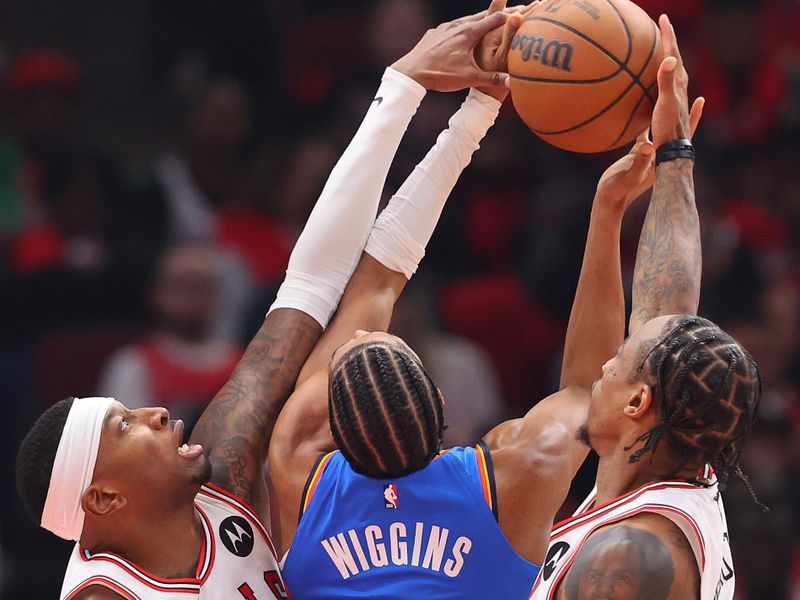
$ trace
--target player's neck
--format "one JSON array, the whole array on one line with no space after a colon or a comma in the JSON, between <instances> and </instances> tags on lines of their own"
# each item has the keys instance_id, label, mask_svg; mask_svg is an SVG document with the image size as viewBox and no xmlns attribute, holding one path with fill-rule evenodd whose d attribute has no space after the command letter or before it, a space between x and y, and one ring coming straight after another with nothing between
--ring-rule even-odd
<instances>
[{"instance_id":1,"label":"player's neck","mask_svg":"<svg viewBox=\"0 0 800 600\"><path fill-rule=\"evenodd\" d=\"M168 514L128 515L113 522L100 522L88 515L80 541L82 546L94 553L107 551L117 554L144 570L157 576L167 578L193 577L204 536L202 522L192 502L184 507L169 510Z\"/></svg>"},{"instance_id":2,"label":"player's neck","mask_svg":"<svg viewBox=\"0 0 800 600\"><path fill-rule=\"evenodd\" d=\"M630 463L631 450L625 450L625 444L620 444L614 451L600 458L596 479L597 491L595 505L599 505L621 496L649 483L667 480L690 481L697 475L697 467L685 467L676 474L675 469L676 465L675 460L666 453L657 450L655 454L646 454L636 463Z\"/></svg>"}]
</instances>

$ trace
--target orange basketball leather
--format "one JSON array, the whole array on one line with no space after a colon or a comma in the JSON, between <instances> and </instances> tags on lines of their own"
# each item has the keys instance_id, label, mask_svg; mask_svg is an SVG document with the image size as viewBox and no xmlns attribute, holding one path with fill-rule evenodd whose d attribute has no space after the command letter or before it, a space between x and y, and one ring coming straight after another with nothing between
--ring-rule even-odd
<instances>
[{"instance_id":1,"label":"orange basketball leather","mask_svg":"<svg viewBox=\"0 0 800 600\"><path fill-rule=\"evenodd\" d=\"M547 142L563 149L578 152L599 152L613 149L631 141L648 126L657 95L656 75L661 61L660 35L657 26L643 10L629 0L549 0L530 12L513 41L509 55L512 97L516 110L531 130Z\"/></svg>"}]
</instances>

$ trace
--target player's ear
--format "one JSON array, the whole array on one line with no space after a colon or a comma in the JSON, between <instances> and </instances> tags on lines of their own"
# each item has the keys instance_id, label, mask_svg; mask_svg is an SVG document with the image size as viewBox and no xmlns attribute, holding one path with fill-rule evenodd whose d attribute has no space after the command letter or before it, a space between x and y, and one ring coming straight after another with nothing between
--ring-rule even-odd
<instances>
[{"instance_id":1,"label":"player's ear","mask_svg":"<svg viewBox=\"0 0 800 600\"><path fill-rule=\"evenodd\" d=\"M631 393L624 407L623 411L628 418L636 419L640 419L649 413L653 403L653 396L651 387L643 382L638 382Z\"/></svg>"},{"instance_id":2,"label":"player's ear","mask_svg":"<svg viewBox=\"0 0 800 600\"><path fill-rule=\"evenodd\" d=\"M115 489L101 484L92 484L84 493L82 497L82 507L84 512L98 516L107 516L127 505L127 499L122 494Z\"/></svg>"}]
</instances>

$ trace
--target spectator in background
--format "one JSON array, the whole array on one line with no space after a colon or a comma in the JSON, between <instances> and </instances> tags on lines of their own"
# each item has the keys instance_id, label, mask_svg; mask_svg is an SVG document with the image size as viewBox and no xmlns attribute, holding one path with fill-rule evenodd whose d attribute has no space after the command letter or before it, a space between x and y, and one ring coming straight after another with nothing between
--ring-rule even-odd
<instances>
[{"instance_id":1,"label":"spectator in background","mask_svg":"<svg viewBox=\"0 0 800 600\"><path fill-rule=\"evenodd\" d=\"M140 193L141 201L154 207L150 221L154 229L161 228L161 244L216 243L239 256L259 284L265 286L280 280L287 263L292 241L285 228L275 218L273 207L277 172L275 159L267 153L255 158L251 148L254 134L250 100L244 87L234 80L218 79L210 82L188 115L183 152L166 152L159 157L154 168L154 181ZM259 171L265 171L271 180L267 180Z\"/></svg>"},{"instance_id":2,"label":"spectator in background","mask_svg":"<svg viewBox=\"0 0 800 600\"><path fill-rule=\"evenodd\" d=\"M718 145L764 143L774 133L781 111L788 84L781 47L771 43L772 33L768 19L767 0L708 0L703 22L704 27L698 44L690 48L691 61L690 70L702 75L695 78L696 92L708 99L704 111L704 131Z\"/></svg>"},{"instance_id":3,"label":"spectator in background","mask_svg":"<svg viewBox=\"0 0 800 600\"><path fill-rule=\"evenodd\" d=\"M168 238L171 243L207 242L215 238L219 208L236 198L241 192L240 186L246 169L247 147L253 132L250 101L243 87L234 80L220 79L209 83L188 113L183 150L179 152L170 151L161 155L155 165L156 193L167 209L169 224Z\"/></svg>"},{"instance_id":4,"label":"spectator in background","mask_svg":"<svg viewBox=\"0 0 800 600\"><path fill-rule=\"evenodd\" d=\"M465 446L474 445L482 435L507 417L507 412L500 394L496 373L489 357L480 347L464 338L449 334L437 327L429 309L422 300L422 294L407 290L395 306L390 331L403 339L416 350L430 374L445 395L445 420L447 427L444 436L444 447Z\"/></svg>"},{"instance_id":5,"label":"spectator in background","mask_svg":"<svg viewBox=\"0 0 800 600\"><path fill-rule=\"evenodd\" d=\"M228 313L230 308L219 305L225 261L221 252L212 246L185 245L170 249L161 260L151 294L154 327L151 333L134 345L124 348L111 358L101 379L99 394L121 398L130 407L163 406L176 414L186 415L186 427L191 427L209 402L227 380L241 355L241 348L214 335L214 323L219 313Z\"/></svg>"},{"instance_id":6,"label":"spectator in background","mask_svg":"<svg viewBox=\"0 0 800 600\"><path fill-rule=\"evenodd\" d=\"M38 49L20 55L10 66L4 84L4 103L8 120L2 124L5 136L0 139L0 238L15 233L27 224L37 220L42 209L43 184L49 167L54 158L63 156L69 150L70 124L75 111L80 90L80 71L77 63L62 53L48 49Z\"/></svg>"}]
</instances>

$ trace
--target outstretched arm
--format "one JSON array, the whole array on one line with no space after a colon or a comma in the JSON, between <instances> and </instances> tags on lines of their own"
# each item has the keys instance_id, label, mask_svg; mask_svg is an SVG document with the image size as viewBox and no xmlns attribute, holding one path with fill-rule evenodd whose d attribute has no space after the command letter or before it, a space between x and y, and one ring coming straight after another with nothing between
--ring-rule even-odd
<instances>
[{"instance_id":1,"label":"outstretched arm","mask_svg":"<svg viewBox=\"0 0 800 600\"><path fill-rule=\"evenodd\" d=\"M270 449L270 479L279 499L280 527L274 526L279 547L285 550L290 544L297 522L301 493L310 470L319 455L335 448L329 429L328 414L328 363L333 352L352 337L357 329L372 331L387 329L395 302L423 255L425 246L433 231L446 199L460 174L497 114L500 103L477 92L472 92L461 109L451 120L449 129L440 136L435 146L399 190L377 221L361 262L345 292L340 310L304 368L300 384L280 416Z\"/></svg>"},{"instance_id":2,"label":"outstretched arm","mask_svg":"<svg viewBox=\"0 0 800 600\"><path fill-rule=\"evenodd\" d=\"M693 159L679 158L656 166L656 184L640 237L633 282L633 304L629 330L631 334L648 321L660 315L673 314L696 314L698 310L702 261L699 222L695 201L693 177ZM652 131L655 148L669 141L690 138L702 111L703 98L696 100L690 113L688 106L688 77L681 58L674 30L667 17L663 14L659 22L665 58L658 72L659 96L653 115Z\"/></svg>"},{"instance_id":3,"label":"outstretched arm","mask_svg":"<svg viewBox=\"0 0 800 600\"><path fill-rule=\"evenodd\" d=\"M359 258L372 226L387 173L402 136L425 93L425 88L408 76L388 69L378 92L383 102L373 103L353 140L335 167L290 258L286 278L265 321L227 383L210 404L195 427L191 442L203 445L213 467L212 481L240 496L266 514L263 465L275 418L294 387L297 376L333 312Z\"/></svg>"},{"instance_id":4,"label":"outstretched arm","mask_svg":"<svg viewBox=\"0 0 800 600\"><path fill-rule=\"evenodd\" d=\"M614 355L624 335L623 305L619 259L619 229L624 209L654 183L653 149L665 135L671 135L669 127L680 118L687 132L693 132L702 116L702 98L694 104L690 116L687 103L679 101L678 94L664 87L672 81L659 72L660 95L653 117L653 131L660 135L652 145L641 136L631 153L610 167L601 179L595 200L582 270L568 329L560 391L538 403L524 418L501 424L486 437L492 452L499 500L501 525L516 550L533 561L541 560L547 547L552 519L566 496L571 479L589 450L577 439L576 431L586 420L593 381L599 376L603 363ZM661 26L665 55L673 56L677 49L669 22L662 21ZM669 196L670 188L668 180L656 177L653 198ZM668 285L674 273L665 271L659 285ZM520 535L520 524L527 521L531 525L524 531L539 533ZM670 221L661 221L658 226L664 230L674 226Z\"/></svg>"},{"instance_id":5,"label":"outstretched arm","mask_svg":"<svg viewBox=\"0 0 800 600\"><path fill-rule=\"evenodd\" d=\"M494 99L472 90L460 110L451 118L449 128L439 136L435 145L394 196L376 223L366 248L366 252L346 291L339 311L303 370L298 387L279 418L270 449L270 481L279 499L279 509L273 520L273 529L279 548L284 552L291 542L297 523L301 493L312 466L320 454L335 448L328 424L328 363L334 350L352 337L355 330L384 330L388 327L393 307L408 278L414 273L448 196L479 143L497 116L504 93L493 93ZM522 19L516 17L509 20L505 28L485 37L484 44L492 44L492 49L478 59L480 66L488 70L504 67L508 44ZM504 2L494 1L489 14L502 10Z\"/></svg>"},{"instance_id":6,"label":"outstretched arm","mask_svg":"<svg viewBox=\"0 0 800 600\"><path fill-rule=\"evenodd\" d=\"M579 279L567 329L561 375L561 388L572 386L590 389L592 384L601 374L601 367L616 351L624 339L625 327L625 309L620 256L620 234L623 215L628 206L652 185L654 173L653 148L645 133L640 136L628 155L614 163L601 177L593 203L585 250Z\"/></svg>"},{"instance_id":7,"label":"outstretched arm","mask_svg":"<svg viewBox=\"0 0 800 600\"><path fill-rule=\"evenodd\" d=\"M619 242L621 222L625 209L652 184L653 148L642 136L630 153L613 164L601 177L594 200L582 268L568 327L562 372L561 391L541 401L522 418L501 423L484 438L492 454L498 498L500 524L514 549L531 562L541 563L547 548L553 518L567 495L572 478L589 450L576 439L576 432L586 419L591 384L598 376L602 364L613 355L624 337L624 301L620 271Z\"/></svg>"},{"instance_id":8,"label":"outstretched arm","mask_svg":"<svg viewBox=\"0 0 800 600\"><path fill-rule=\"evenodd\" d=\"M383 100L373 103L361 128L329 180L291 257L286 279L262 329L246 351L231 380L215 398L198 423L192 441L204 445L213 469L212 481L241 496L266 516L266 487L262 470L275 419L291 391L301 368L337 304L367 240L388 169L401 137L427 88L442 91L461 89L470 85L494 85L506 83L500 73L481 69L475 62L472 51L486 33L506 23L510 14L505 12L469 16L427 32L411 52L388 70L377 96Z\"/></svg>"}]
</instances>

